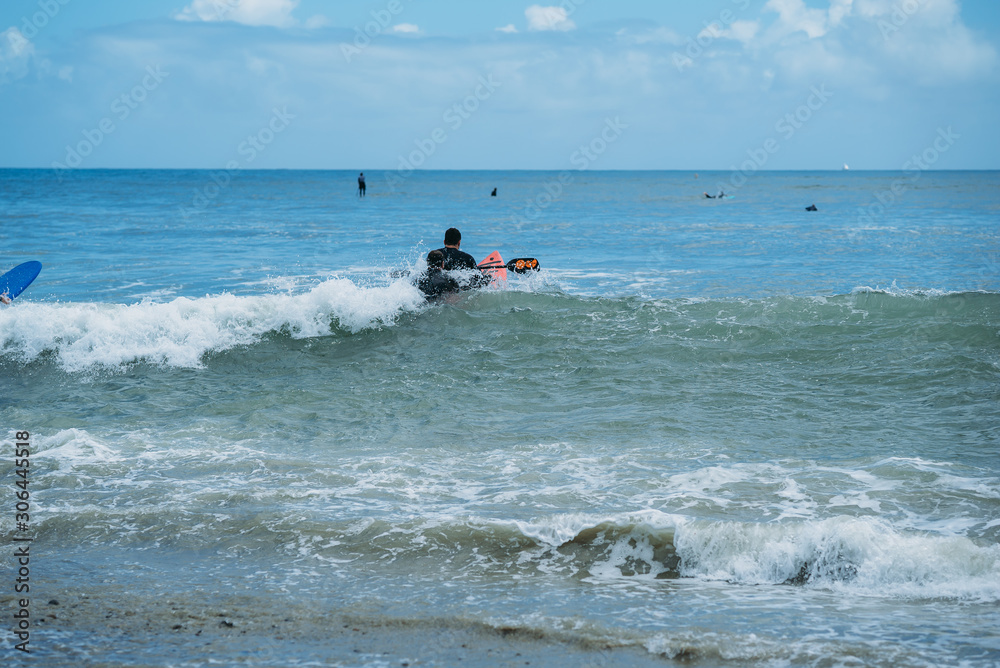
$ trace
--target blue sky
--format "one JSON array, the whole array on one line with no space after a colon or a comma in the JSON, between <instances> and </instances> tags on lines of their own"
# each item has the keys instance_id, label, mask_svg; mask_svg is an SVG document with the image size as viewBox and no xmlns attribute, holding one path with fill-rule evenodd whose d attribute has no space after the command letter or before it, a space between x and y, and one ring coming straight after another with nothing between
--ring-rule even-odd
<instances>
[{"instance_id":1,"label":"blue sky","mask_svg":"<svg viewBox=\"0 0 1000 668\"><path fill-rule=\"evenodd\" d=\"M406 169L730 169L751 165L771 169L903 169L916 155L935 169L1000 169L1000 61L1000 4L994 0L615 0L495 0L479 3L436 0L6 0L0 7L0 167Z\"/></svg>"}]
</instances>

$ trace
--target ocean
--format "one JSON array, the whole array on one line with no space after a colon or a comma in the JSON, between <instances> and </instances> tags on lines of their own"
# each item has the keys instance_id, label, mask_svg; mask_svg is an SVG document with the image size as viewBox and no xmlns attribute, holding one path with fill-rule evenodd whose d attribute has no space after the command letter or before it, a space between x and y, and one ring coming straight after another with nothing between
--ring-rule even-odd
<instances>
[{"instance_id":1,"label":"ocean","mask_svg":"<svg viewBox=\"0 0 1000 668\"><path fill-rule=\"evenodd\" d=\"M25 665L466 666L1000 666L1000 172L367 172L367 197L357 197L355 171L69 171L0 169L0 273L30 259L45 265L36 282L0 314L0 532L2 536L0 653ZM407 277L455 226L472 256L535 257L542 271L428 304Z\"/></svg>"}]
</instances>

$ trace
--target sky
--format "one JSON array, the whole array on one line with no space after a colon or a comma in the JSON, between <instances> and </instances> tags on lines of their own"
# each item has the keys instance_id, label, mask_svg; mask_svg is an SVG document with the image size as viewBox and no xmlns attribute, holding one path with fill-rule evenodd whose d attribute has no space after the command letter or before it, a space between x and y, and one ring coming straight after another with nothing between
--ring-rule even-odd
<instances>
[{"instance_id":1,"label":"sky","mask_svg":"<svg viewBox=\"0 0 1000 668\"><path fill-rule=\"evenodd\" d=\"M700 0L490 0L486 2L425 0L6 0L0 6L0 167L65 168L342 169L607 169L722 170L741 169L904 169L918 161L923 169L1000 169L1000 3L995 0Z\"/></svg>"}]
</instances>

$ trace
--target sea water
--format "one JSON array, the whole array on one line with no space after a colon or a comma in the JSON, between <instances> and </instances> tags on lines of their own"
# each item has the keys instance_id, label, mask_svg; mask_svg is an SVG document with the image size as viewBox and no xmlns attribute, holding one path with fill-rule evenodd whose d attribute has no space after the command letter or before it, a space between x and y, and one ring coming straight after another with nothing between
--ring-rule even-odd
<instances>
[{"instance_id":1,"label":"sea water","mask_svg":"<svg viewBox=\"0 0 1000 668\"><path fill-rule=\"evenodd\" d=\"M330 644L291 640L313 620L336 613L406 623L474 624L604 648L628 647L695 665L899 666L1000 665L1000 172L760 173L736 182L728 172L369 172L367 198L357 197L354 172L66 171L2 170L0 174L0 271L32 258L45 265L39 278L13 305L0 308L0 470L4 548L4 653L14 654L14 537L32 537L32 653L45 665L113 664L194 665L201 661L194 638L170 640L186 628L182 612L215 602L255 631L211 657L220 664L303 665L336 657ZM408 277L454 225L473 256L537 257L543 271L490 288L427 304ZM15 523L17 431L30 432L30 524ZM87 603L90 620L60 629L70 605ZM707 199L722 187L732 199Z\"/></svg>"}]
</instances>

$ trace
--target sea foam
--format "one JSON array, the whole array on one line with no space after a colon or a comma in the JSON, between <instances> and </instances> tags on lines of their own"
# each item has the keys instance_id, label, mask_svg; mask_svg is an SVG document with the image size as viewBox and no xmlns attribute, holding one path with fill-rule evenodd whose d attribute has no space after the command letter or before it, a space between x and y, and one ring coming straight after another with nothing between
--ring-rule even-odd
<instances>
[{"instance_id":1,"label":"sea foam","mask_svg":"<svg viewBox=\"0 0 1000 668\"><path fill-rule=\"evenodd\" d=\"M204 354L255 343L269 333L284 333L295 338L327 336L338 330L352 333L393 324L402 313L417 311L425 300L412 284L403 280L381 287L362 287L345 278L330 278L302 294L276 294L253 296L238 296L226 293L193 299L181 297L165 303L146 301L133 304L69 303L25 303L0 311L0 354L26 364L46 353L53 353L63 369L72 373L96 367L110 368L138 362L190 368L202 367Z\"/></svg>"},{"instance_id":2,"label":"sea foam","mask_svg":"<svg viewBox=\"0 0 1000 668\"><path fill-rule=\"evenodd\" d=\"M819 521L758 524L731 522L687 522L678 527L674 541L682 565L681 576L753 585L792 583L847 590L857 594L912 598L951 598L996 602L1000 597L1000 546L980 546L966 537L900 531L880 519L839 517Z\"/></svg>"}]
</instances>

